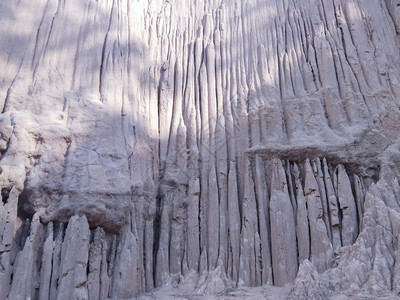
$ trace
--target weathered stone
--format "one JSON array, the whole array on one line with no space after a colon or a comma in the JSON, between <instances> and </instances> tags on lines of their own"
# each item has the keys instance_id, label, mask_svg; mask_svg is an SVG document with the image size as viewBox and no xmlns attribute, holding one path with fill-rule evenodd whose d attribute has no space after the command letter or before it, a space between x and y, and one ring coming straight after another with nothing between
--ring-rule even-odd
<instances>
[{"instance_id":1,"label":"weathered stone","mask_svg":"<svg viewBox=\"0 0 400 300\"><path fill-rule=\"evenodd\" d=\"M181 1L3 0L0 5L0 291L0 298L87 299L132 298L159 287L174 295L174 288L186 298L197 292L211 296L228 292L231 286L242 285L233 295L243 296L248 286L260 296L270 292L270 288L254 286L295 284L291 294L301 297L334 297L322 289L329 288L335 293L379 296L398 292L400 186L397 180L400 173L400 72L399 47L400 19L399 0L304 0Z\"/></svg>"},{"instance_id":2,"label":"weathered stone","mask_svg":"<svg viewBox=\"0 0 400 300\"><path fill-rule=\"evenodd\" d=\"M13 272L12 267L13 258L12 252L13 244L15 244L15 240L17 228L21 225L17 218L17 214L18 198L19 194L16 188L12 188L8 197L7 202L3 207L3 203L0 204L1 210L1 214L2 218L0 222L0 235L1 239L0 246L1 247L0 252L1 269L0 272L0 297L5 299L9 292L10 286L11 276Z\"/></svg>"},{"instance_id":3,"label":"weathered stone","mask_svg":"<svg viewBox=\"0 0 400 300\"><path fill-rule=\"evenodd\" d=\"M329 239L328 234L324 220L324 211L318 185L310 164L308 158L305 163L305 180L304 193L306 198L308 219L309 220L310 234L310 260L320 273L331 267L333 263L333 250Z\"/></svg>"},{"instance_id":4,"label":"weathered stone","mask_svg":"<svg viewBox=\"0 0 400 300\"><path fill-rule=\"evenodd\" d=\"M300 175L299 170L297 165L295 164L293 169L295 178L296 190L297 207L296 226L296 232L298 251L298 257L300 265L304 260L308 260L310 257L310 234L309 221L307 213L307 206L302 184L300 180Z\"/></svg>"},{"instance_id":5,"label":"weathered stone","mask_svg":"<svg viewBox=\"0 0 400 300\"><path fill-rule=\"evenodd\" d=\"M357 212L355 200L353 195L349 179L347 175L343 166L339 165L335 171L336 175L335 178L335 182L340 210L342 215L341 224L341 234L343 246L351 245L355 240L357 236L358 232Z\"/></svg>"},{"instance_id":6,"label":"weathered stone","mask_svg":"<svg viewBox=\"0 0 400 300\"><path fill-rule=\"evenodd\" d=\"M83 216L74 215L70 220L66 229L65 236L62 245L57 294L56 299L64 299L67 297L75 299L88 299L87 280L87 268L89 252L90 233L87 218Z\"/></svg>"},{"instance_id":7,"label":"weathered stone","mask_svg":"<svg viewBox=\"0 0 400 300\"><path fill-rule=\"evenodd\" d=\"M89 271L87 283L88 289L88 299L103 299L108 297L109 282L107 272L107 263L106 261L107 245L105 242L105 234L103 228L96 228L93 235L93 239L90 245L88 263L88 271Z\"/></svg>"},{"instance_id":8,"label":"weathered stone","mask_svg":"<svg viewBox=\"0 0 400 300\"><path fill-rule=\"evenodd\" d=\"M43 245L43 252L41 260L40 277L39 295L39 299L49 299L50 295L51 277L52 273L53 247L54 242L53 235L53 223L49 223L47 226L46 239Z\"/></svg>"},{"instance_id":9,"label":"weathered stone","mask_svg":"<svg viewBox=\"0 0 400 300\"><path fill-rule=\"evenodd\" d=\"M15 278L12 281L10 291L8 297L11 299L21 299L34 298L38 285L35 281L39 279L38 260L40 259L38 256L40 247L42 246L43 240L43 225L39 222L39 217L36 213L32 220L30 234L26 240L22 251L19 252L13 266L13 274Z\"/></svg>"},{"instance_id":10,"label":"weathered stone","mask_svg":"<svg viewBox=\"0 0 400 300\"><path fill-rule=\"evenodd\" d=\"M271 229L271 241L272 267L274 279L274 284L281 286L293 281L297 273L298 264L297 259L297 252L295 247L292 246L296 244L295 225L295 219L292 205L291 205L287 187L286 179L281 160L273 160L271 163L271 186L270 207Z\"/></svg>"}]
</instances>

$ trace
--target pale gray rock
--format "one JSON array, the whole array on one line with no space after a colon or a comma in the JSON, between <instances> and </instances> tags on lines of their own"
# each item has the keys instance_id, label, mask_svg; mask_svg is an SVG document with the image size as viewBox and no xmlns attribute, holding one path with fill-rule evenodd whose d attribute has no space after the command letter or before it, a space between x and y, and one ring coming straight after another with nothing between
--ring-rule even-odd
<instances>
[{"instance_id":1,"label":"pale gray rock","mask_svg":"<svg viewBox=\"0 0 400 300\"><path fill-rule=\"evenodd\" d=\"M265 175L265 169L261 157L257 156L255 163L255 173L254 171L255 188L257 204L258 214L258 220L259 232L255 232L259 235L261 246L261 256L258 260L262 262L261 269L261 278L262 284L268 283L272 284L271 252L270 241L270 230L269 203L268 190Z\"/></svg>"},{"instance_id":2,"label":"pale gray rock","mask_svg":"<svg viewBox=\"0 0 400 300\"><path fill-rule=\"evenodd\" d=\"M233 284L229 280L225 275L224 272L219 265L216 269L211 272L204 278L200 277L195 289L195 294L212 295L222 295L226 293L228 289L232 287Z\"/></svg>"},{"instance_id":3,"label":"pale gray rock","mask_svg":"<svg viewBox=\"0 0 400 300\"><path fill-rule=\"evenodd\" d=\"M54 233L53 223L49 223L47 226L46 239L43 245L43 252L41 260L40 276L39 295L39 299L50 299L50 290L51 282L52 268L54 237Z\"/></svg>"},{"instance_id":4,"label":"pale gray rock","mask_svg":"<svg viewBox=\"0 0 400 300\"><path fill-rule=\"evenodd\" d=\"M107 298L108 294L109 283L107 271L107 263L103 260L106 259L105 255L107 251L107 245L105 241L105 234L103 228L95 228L93 235L93 240L90 245L88 263L88 271L89 271L87 283L88 289L88 299L102 299Z\"/></svg>"},{"instance_id":5,"label":"pale gray rock","mask_svg":"<svg viewBox=\"0 0 400 300\"><path fill-rule=\"evenodd\" d=\"M297 209L296 222L296 232L298 251L298 257L300 264L305 260L308 260L310 257L310 229L309 220L307 212L307 205L306 198L304 194L303 187L300 179L300 175L298 166L294 163L293 173L294 173L296 188Z\"/></svg>"},{"instance_id":6,"label":"pale gray rock","mask_svg":"<svg viewBox=\"0 0 400 300\"><path fill-rule=\"evenodd\" d=\"M325 199L320 196L320 191L308 158L305 162L305 180L304 193L306 200L309 224L310 232L310 260L316 268L318 272L322 272L331 267L333 263L333 250L329 238L328 233L324 219L324 211L322 203Z\"/></svg>"},{"instance_id":7,"label":"pale gray rock","mask_svg":"<svg viewBox=\"0 0 400 300\"><path fill-rule=\"evenodd\" d=\"M291 294L295 297L300 295L310 297L319 297L327 287L333 292L340 292L350 295L357 295L361 297L383 297L388 296L391 300L397 293L397 267L396 258L399 252L397 240L399 228L399 212L388 207L383 196L379 191L383 186L389 189L388 179L394 180L393 175L386 167L382 171L380 180L375 184L371 185L365 197L364 212L361 231L356 241L353 245L341 248L339 255L333 268L329 269L322 274L316 274L311 267L302 269L303 276L296 278ZM309 290L308 286L316 287Z\"/></svg>"},{"instance_id":8,"label":"pale gray rock","mask_svg":"<svg viewBox=\"0 0 400 300\"><path fill-rule=\"evenodd\" d=\"M60 272L61 254L64 232L65 228L63 223L61 223L58 227L58 231L56 231L56 235L54 237L54 241L52 263L51 281L50 284L50 299L55 299L57 295L58 289L59 280Z\"/></svg>"},{"instance_id":9,"label":"pale gray rock","mask_svg":"<svg viewBox=\"0 0 400 300\"><path fill-rule=\"evenodd\" d=\"M10 284L11 276L13 273L12 267L13 261L13 247L15 250L15 243L16 233L17 229L21 226L21 221L17 217L18 198L19 194L16 188L13 188L8 196L7 203L3 204L4 203L0 204L0 210L2 217L0 224L0 235L1 239L0 248L1 246L0 255L1 264L0 279L0 296L4 298L8 295L10 288Z\"/></svg>"},{"instance_id":10,"label":"pale gray rock","mask_svg":"<svg viewBox=\"0 0 400 300\"><path fill-rule=\"evenodd\" d=\"M11 299L25 299L34 298L39 285L39 274L38 270L39 250L43 242L43 226L39 220L39 216L35 214L31 223L30 235L26 240L23 250L19 252L13 266L13 276L16 277L12 281L8 298Z\"/></svg>"},{"instance_id":11,"label":"pale gray rock","mask_svg":"<svg viewBox=\"0 0 400 300\"><path fill-rule=\"evenodd\" d=\"M257 216L257 211L254 187L254 183L250 169L250 162L247 160L246 165L245 172L247 180L245 182L244 198L242 202L242 214L241 243L239 263L239 286L244 285L249 286L261 284L260 280L261 278L259 262L260 263L259 257L260 255L260 240L258 236L256 236L257 222L256 224Z\"/></svg>"},{"instance_id":12,"label":"pale gray rock","mask_svg":"<svg viewBox=\"0 0 400 300\"><path fill-rule=\"evenodd\" d=\"M272 168L271 183L270 214L271 220L271 242L272 268L274 279L274 283L279 286L282 286L293 281L296 276L298 264L297 259L297 253L296 248L292 246L296 243L294 211L289 198L287 187L286 176L281 161L276 159L270 162L271 170Z\"/></svg>"},{"instance_id":13,"label":"pale gray rock","mask_svg":"<svg viewBox=\"0 0 400 300\"><path fill-rule=\"evenodd\" d=\"M312 170L313 168L314 175L317 181L319 189L319 193L321 198L321 203L323 210L323 218L328 237L331 241L332 240L332 236L331 227L329 219L328 206L327 196L324 179L324 175L322 169L322 165L319 157L311 162Z\"/></svg>"},{"instance_id":14,"label":"pale gray rock","mask_svg":"<svg viewBox=\"0 0 400 300\"><path fill-rule=\"evenodd\" d=\"M341 237L343 246L351 245L355 240L357 236L358 231L357 212L355 200L353 196L349 179L342 165L340 165L335 169L335 174L334 181L338 199L339 207L342 215L341 226Z\"/></svg>"},{"instance_id":15,"label":"pale gray rock","mask_svg":"<svg viewBox=\"0 0 400 300\"><path fill-rule=\"evenodd\" d=\"M87 280L87 269L89 250L90 234L88 222L86 217L75 215L70 220L66 229L65 235L63 240L61 253L57 295L56 299L63 299L67 298L80 299L88 299Z\"/></svg>"},{"instance_id":16,"label":"pale gray rock","mask_svg":"<svg viewBox=\"0 0 400 300\"><path fill-rule=\"evenodd\" d=\"M126 228L122 236L122 240L118 246L116 253L115 264L112 276L112 280L110 294L111 298L122 299L133 298L142 291L144 291L143 286L143 271L141 268L142 259L140 259L138 240L134 233L130 231L130 228ZM133 273L132 270L136 270Z\"/></svg>"},{"instance_id":17,"label":"pale gray rock","mask_svg":"<svg viewBox=\"0 0 400 300\"><path fill-rule=\"evenodd\" d=\"M289 295L289 299L328 299L328 296L331 292L328 287L327 283L318 280L318 272L312 263L308 260L304 260L299 266L299 270Z\"/></svg>"},{"instance_id":18,"label":"pale gray rock","mask_svg":"<svg viewBox=\"0 0 400 300\"><path fill-rule=\"evenodd\" d=\"M237 187L237 183L236 166L232 161L230 164L228 180L228 233L229 243L228 262L227 273L234 281L238 280L239 263L240 251L240 238L239 240L240 232L240 220L239 203Z\"/></svg>"},{"instance_id":19,"label":"pale gray rock","mask_svg":"<svg viewBox=\"0 0 400 300\"><path fill-rule=\"evenodd\" d=\"M325 158L324 158L323 162L325 189L326 191L329 210L329 216L331 228L331 237L333 249L335 255L341 247L342 243L340 232L339 208L337 197L335 192L331 175Z\"/></svg>"},{"instance_id":20,"label":"pale gray rock","mask_svg":"<svg viewBox=\"0 0 400 300\"><path fill-rule=\"evenodd\" d=\"M249 297L286 297L292 284L292 297L397 296L399 279L400 143L400 62L399 58L400 6L399 0L335 0L313 1L280 0L202 1L125 0L113 1L75 0L2 0L0 7L0 299L130 299L147 292L157 298L164 290L169 297L216 296Z\"/></svg>"},{"instance_id":21,"label":"pale gray rock","mask_svg":"<svg viewBox=\"0 0 400 300\"><path fill-rule=\"evenodd\" d=\"M214 164L211 164L208 184L209 198L207 222L208 230L207 229L208 245L208 270L213 270L217 265L219 245L219 228L220 218L218 201L218 193L215 167Z\"/></svg>"}]
</instances>

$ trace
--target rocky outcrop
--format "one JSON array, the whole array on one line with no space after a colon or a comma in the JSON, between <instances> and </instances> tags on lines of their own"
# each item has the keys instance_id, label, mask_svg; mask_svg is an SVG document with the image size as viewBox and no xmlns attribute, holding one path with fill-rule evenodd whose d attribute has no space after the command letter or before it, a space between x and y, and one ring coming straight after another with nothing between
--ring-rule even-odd
<instances>
[{"instance_id":1,"label":"rocky outcrop","mask_svg":"<svg viewBox=\"0 0 400 300\"><path fill-rule=\"evenodd\" d=\"M293 285L291 297L322 297L341 292L351 295L398 293L399 266L399 189L397 181L400 170L398 131L400 127L399 1L295 0L195 1L184 2L153 0L114 0L16 1L5 0L0 3L0 181L2 200L0 211L0 298L81 299L126 299L168 285L190 293L221 294L236 286Z\"/></svg>"},{"instance_id":2,"label":"rocky outcrop","mask_svg":"<svg viewBox=\"0 0 400 300\"><path fill-rule=\"evenodd\" d=\"M362 232L354 245L346 246L349 227L357 237L359 225L364 226L372 205L377 212L382 210L368 202L364 203L362 194L360 204L365 213L360 225L357 218L352 220L353 227L348 226L346 211L351 207L356 207L356 181L350 181L345 169L341 164L335 167L320 159L308 160L301 164L275 159L270 160L258 157L258 162L248 160L246 169L245 198L227 207L225 223L228 235L221 236L221 213L209 221L210 232L214 229L214 237L210 236L207 245L197 257L198 268L189 267L185 232L189 231L188 206L178 207L180 214L173 214L173 207L166 213L161 213L160 235L154 264L147 261L148 257L134 224L127 225L120 234L106 233L103 228L90 229L86 216L72 216L68 223L55 225L51 222L44 225L36 213L32 221L26 220L27 227L18 229L26 240L16 245L15 260L10 260L10 251L3 250L4 262L9 262L8 267L1 273L6 283L13 276L9 293L10 300L27 297L45 299L72 297L82 299L103 299L109 297L119 299L131 298L141 292L153 289L155 284L188 282L188 278L197 279L191 291L220 293L235 285L258 286L268 283L281 286L294 281L299 266L310 260L312 267L320 273L333 272L334 254L339 254L336 261L348 247L356 247L363 236L370 234ZM9 218L3 230L3 245L19 239L14 234L19 217L14 213L19 196L14 187L4 207L9 213ZM324 218L328 211L335 211L338 223L330 222L331 218ZM170 204L179 193L179 189L168 191ZM341 201L341 185L348 188L346 195L347 202ZM376 190L375 184L369 188L365 199L371 201L372 191ZM253 174L260 172L260 166L266 166L257 181L253 181ZM389 201L398 206L393 194L387 194ZM339 235L338 244L334 246L334 229ZM383 291L392 290L391 286L378 286ZM204 279L192 276L200 272ZM377 245L377 241L373 240L366 245ZM391 256L394 263L395 251L393 247ZM394 276L388 268L389 280ZM356 250L357 256L366 251ZM179 230L181 234L173 234L174 230ZM229 245L225 251L221 244ZM391 177L395 188L397 182ZM148 275L149 269L156 272ZM330 188L334 194L328 196ZM397 228L395 224L387 228ZM217 267L219 272L212 272Z\"/></svg>"},{"instance_id":3,"label":"rocky outcrop","mask_svg":"<svg viewBox=\"0 0 400 300\"><path fill-rule=\"evenodd\" d=\"M360 226L361 231L355 243L341 249L333 266L324 272L317 272L315 267L307 260L300 266L300 270L291 292L292 299L307 298L325 298L336 292L375 298L389 295L392 290L395 294L399 294L398 281L398 261L399 257L398 238L400 215L399 204L395 192L399 186L398 181L390 170L383 168L379 181L371 185L365 197L364 212Z\"/></svg>"}]
</instances>

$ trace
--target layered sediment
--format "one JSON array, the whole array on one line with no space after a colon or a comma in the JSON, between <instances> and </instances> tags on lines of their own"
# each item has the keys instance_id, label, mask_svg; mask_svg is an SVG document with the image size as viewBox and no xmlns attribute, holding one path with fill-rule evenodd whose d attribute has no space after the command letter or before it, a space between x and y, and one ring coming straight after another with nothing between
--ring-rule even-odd
<instances>
[{"instance_id":1,"label":"layered sediment","mask_svg":"<svg viewBox=\"0 0 400 300\"><path fill-rule=\"evenodd\" d=\"M399 141L400 118L399 1L290 0L194 1L183 3L172 1L85 0L5 1L0 2L0 182L2 201L0 212L0 299L127 299L169 284L187 287L186 293L221 294L237 286L292 285L291 298L328 297L334 293L381 296L399 294L400 263L399 236L400 232Z\"/></svg>"}]
</instances>

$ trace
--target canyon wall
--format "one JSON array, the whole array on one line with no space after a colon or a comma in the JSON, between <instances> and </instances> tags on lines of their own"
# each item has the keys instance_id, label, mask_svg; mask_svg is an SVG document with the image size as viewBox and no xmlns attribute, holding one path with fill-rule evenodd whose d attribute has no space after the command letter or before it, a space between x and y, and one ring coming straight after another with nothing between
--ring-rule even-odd
<instances>
[{"instance_id":1,"label":"canyon wall","mask_svg":"<svg viewBox=\"0 0 400 300\"><path fill-rule=\"evenodd\" d=\"M400 174L400 42L400 0L236 0L177 1L171 0L0 0L0 185L2 202L0 206L0 299L128 299L166 285L178 286L187 281L194 283L187 293L220 294L238 286L293 285L289 296L296 299L315 297L325 298L335 293L374 296L400 294L400 186L396 177Z\"/></svg>"}]
</instances>

